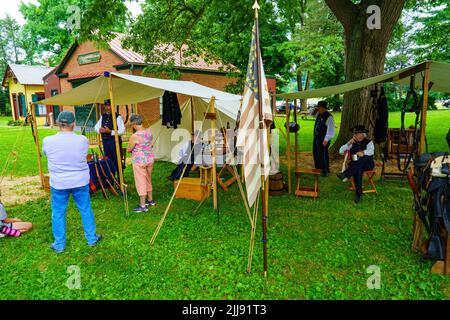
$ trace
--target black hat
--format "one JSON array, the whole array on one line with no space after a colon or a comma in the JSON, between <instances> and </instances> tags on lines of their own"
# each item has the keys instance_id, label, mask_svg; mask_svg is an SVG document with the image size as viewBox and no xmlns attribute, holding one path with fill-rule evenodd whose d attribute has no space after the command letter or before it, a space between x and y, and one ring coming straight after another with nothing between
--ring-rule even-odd
<instances>
[{"instance_id":1,"label":"black hat","mask_svg":"<svg viewBox=\"0 0 450 320\"><path fill-rule=\"evenodd\" d=\"M365 127L364 125L357 125L353 127L349 130L354 134L361 133L367 133L368 131Z\"/></svg>"},{"instance_id":2,"label":"black hat","mask_svg":"<svg viewBox=\"0 0 450 320\"><path fill-rule=\"evenodd\" d=\"M328 109L328 103L326 101L322 100L318 102L317 107L322 107L326 109Z\"/></svg>"},{"instance_id":3,"label":"black hat","mask_svg":"<svg viewBox=\"0 0 450 320\"><path fill-rule=\"evenodd\" d=\"M108 99L104 101L104 104L107 105L111 105L111 101L112 100Z\"/></svg>"}]
</instances>

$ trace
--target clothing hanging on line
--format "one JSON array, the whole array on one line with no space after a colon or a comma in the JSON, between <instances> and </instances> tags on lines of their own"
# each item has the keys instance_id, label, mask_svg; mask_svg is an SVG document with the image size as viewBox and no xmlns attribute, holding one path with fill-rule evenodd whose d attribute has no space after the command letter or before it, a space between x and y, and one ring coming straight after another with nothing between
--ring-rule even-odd
<instances>
[{"instance_id":1,"label":"clothing hanging on line","mask_svg":"<svg viewBox=\"0 0 450 320\"><path fill-rule=\"evenodd\" d=\"M165 91L163 98L162 124L168 128L172 127L177 130L177 126L181 124L181 120L182 116L179 104L176 93L168 91Z\"/></svg>"}]
</instances>

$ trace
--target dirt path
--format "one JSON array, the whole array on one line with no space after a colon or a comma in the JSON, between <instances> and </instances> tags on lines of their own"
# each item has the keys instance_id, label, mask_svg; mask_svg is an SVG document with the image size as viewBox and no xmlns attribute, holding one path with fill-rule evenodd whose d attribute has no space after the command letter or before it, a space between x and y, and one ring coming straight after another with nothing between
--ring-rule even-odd
<instances>
[{"instance_id":1,"label":"dirt path","mask_svg":"<svg viewBox=\"0 0 450 320\"><path fill-rule=\"evenodd\" d=\"M8 176L3 178L3 180L0 186L1 198L2 202L6 205L14 205L26 202L30 200L34 200L45 197L48 197L48 193L46 193L41 187L40 178L39 176L17 177L12 178Z\"/></svg>"}]
</instances>

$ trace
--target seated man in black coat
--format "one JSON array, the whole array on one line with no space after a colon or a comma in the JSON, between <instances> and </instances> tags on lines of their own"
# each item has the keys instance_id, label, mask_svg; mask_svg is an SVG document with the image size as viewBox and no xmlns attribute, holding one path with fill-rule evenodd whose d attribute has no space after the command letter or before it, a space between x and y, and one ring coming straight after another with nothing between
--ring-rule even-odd
<instances>
[{"instance_id":1,"label":"seated man in black coat","mask_svg":"<svg viewBox=\"0 0 450 320\"><path fill-rule=\"evenodd\" d=\"M360 203L362 200L362 176L364 171L371 170L375 167L373 158L374 152L374 145L372 141L367 138L367 131L365 127L361 125L357 125L351 129L353 137L344 145L339 150L340 154L344 154L346 151L350 151L351 157L350 156L351 162L345 171L337 174L338 178L346 182L349 178L353 177L355 185L355 193L356 191L355 203Z\"/></svg>"},{"instance_id":2,"label":"seated man in black coat","mask_svg":"<svg viewBox=\"0 0 450 320\"><path fill-rule=\"evenodd\" d=\"M202 165L203 146L201 138L201 132L198 130L196 130L194 136L194 148L192 151L192 141L190 140L186 142L180 150L179 155L179 160L176 168L172 172L168 179L172 181L180 179L184 169L185 171L183 177L187 177L192 169L194 165ZM186 169L183 168L186 167Z\"/></svg>"}]
</instances>

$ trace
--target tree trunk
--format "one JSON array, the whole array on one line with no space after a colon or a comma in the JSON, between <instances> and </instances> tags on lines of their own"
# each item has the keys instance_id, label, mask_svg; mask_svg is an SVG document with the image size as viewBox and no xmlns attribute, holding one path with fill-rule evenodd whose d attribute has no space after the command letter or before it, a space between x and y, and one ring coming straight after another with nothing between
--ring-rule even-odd
<instances>
[{"instance_id":1,"label":"tree trunk","mask_svg":"<svg viewBox=\"0 0 450 320\"><path fill-rule=\"evenodd\" d=\"M362 0L358 5L349 0L326 0L327 4L344 27L345 43L345 74L346 82L351 82L383 74L385 58L388 45L393 30L401 14L405 0ZM334 156L338 154L339 147L347 142L351 136L350 129L357 124L365 125L369 130L369 138L373 138L373 129L369 124L369 115L371 110L370 87L348 92L344 94L344 99L340 129L340 133L330 150L330 154ZM376 5L380 7L381 11L381 29L369 29L367 25L367 19L372 15L365 12L370 5Z\"/></svg>"}]
</instances>

